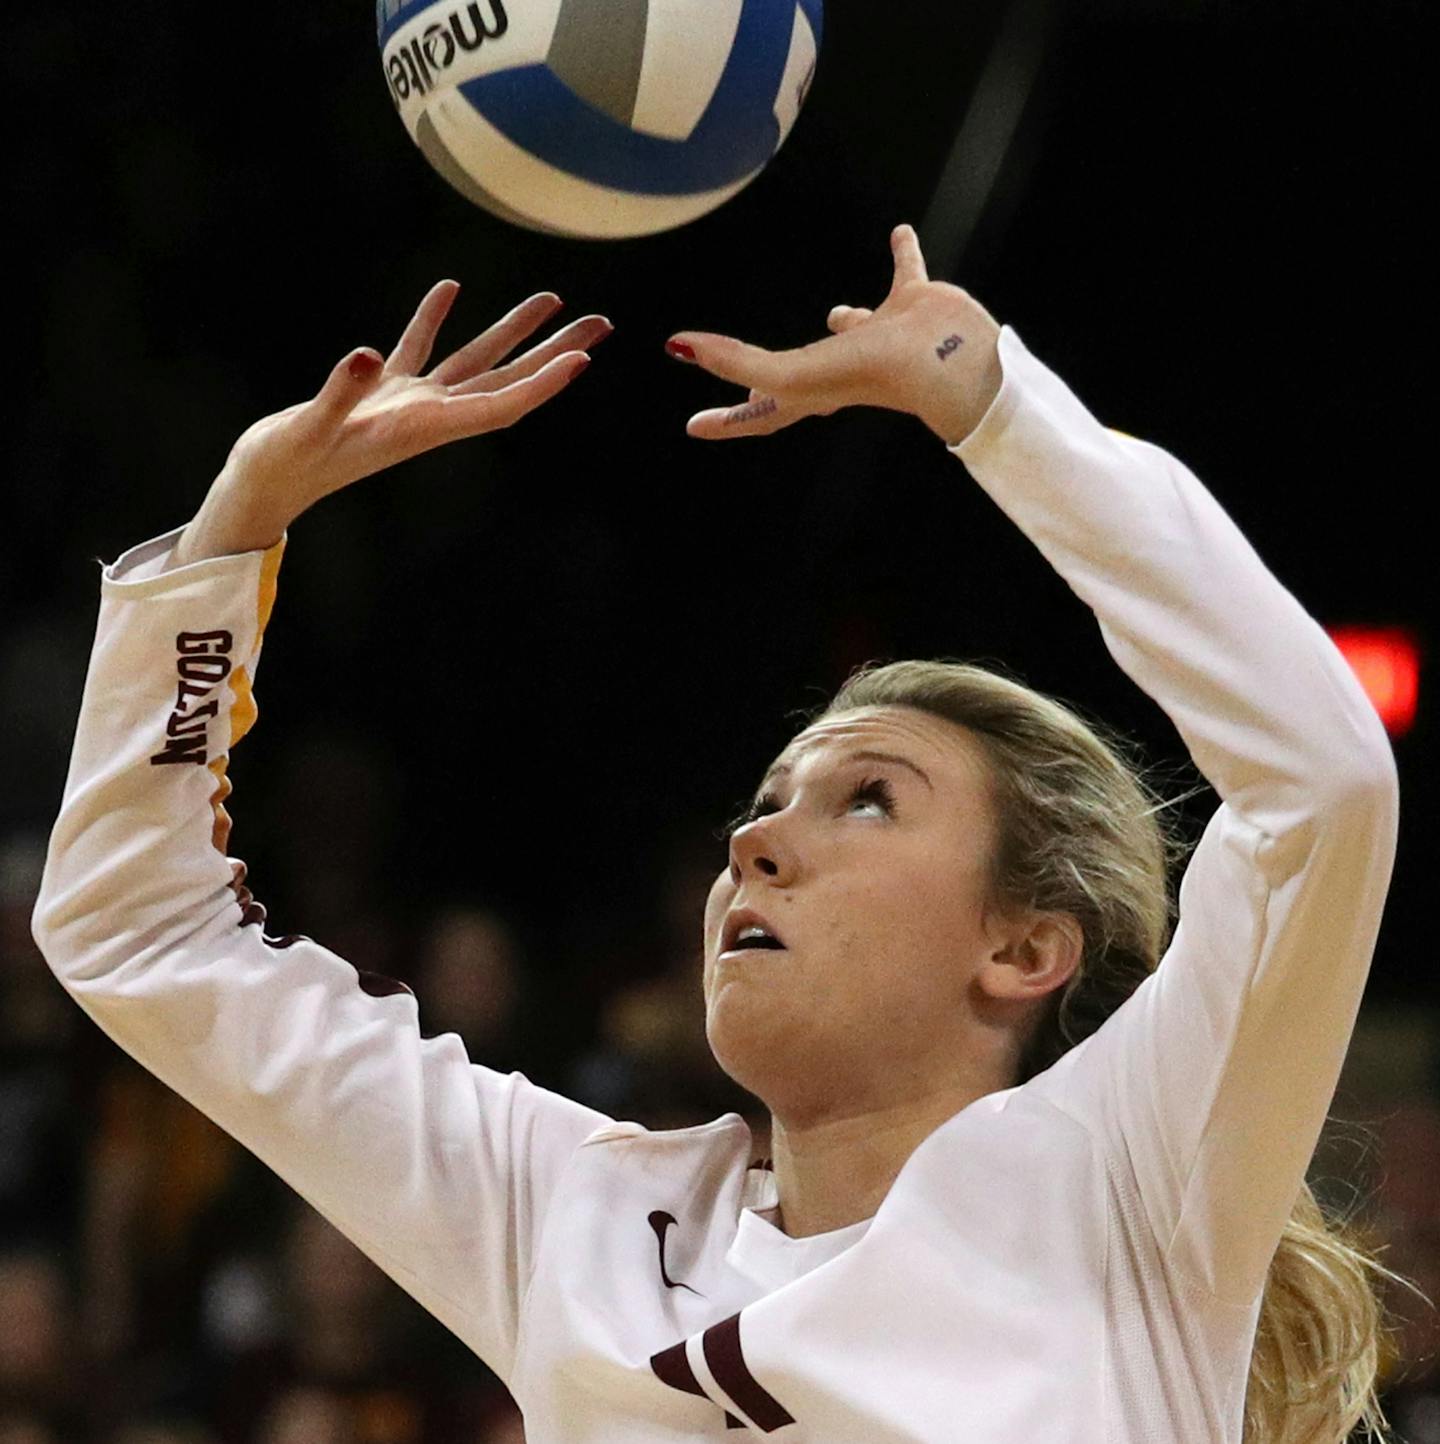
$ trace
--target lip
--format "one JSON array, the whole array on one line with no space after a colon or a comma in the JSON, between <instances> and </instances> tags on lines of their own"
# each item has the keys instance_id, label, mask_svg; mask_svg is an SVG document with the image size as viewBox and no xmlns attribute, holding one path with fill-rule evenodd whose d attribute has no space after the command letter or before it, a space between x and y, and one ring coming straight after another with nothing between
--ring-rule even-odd
<instances>
[{"instance_id":1,"label":"lip","mask_svg":"<svg viewBox=\"0 0 1440 1444\"><path fill-rule=\"evenodd\" d=\"M728 914L722 927L720 957L743 952L754 951L750 949L737 949L735 945L741 932L747 927L758 926L780 943L781 947L769 951L784 950L784 942L773 926L764 916L749 908L735 909Z\"/></svg>"}]
</instances>

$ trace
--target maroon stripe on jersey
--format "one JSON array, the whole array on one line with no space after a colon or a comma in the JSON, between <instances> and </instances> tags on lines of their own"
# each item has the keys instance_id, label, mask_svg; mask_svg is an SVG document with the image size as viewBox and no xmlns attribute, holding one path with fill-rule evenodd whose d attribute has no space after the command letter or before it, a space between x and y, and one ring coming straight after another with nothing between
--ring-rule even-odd
<instances>
[{"instance_id":1,"label":"maroon stripe on jersey","mask_svg":"<svg viewBox=\"0 0 1440 1444\"><path fill-rule=\"evenodd\" d=\"M651 1357L650 1362L653 1371L662 1382L676 1390L701 1397L709 1400L709 1396L698 1382L688 1361L685 1345L683 1341ZM746 1426L726 1409L725 1414L727 1429Z\"/></svg>"},{"instance_id":2,"label":"maroon stripe on jersey","mask_svg":"<svg viewBox=\"0 0 1440 1444\"><path fill-rule=\"evenodd\" d=\"M380 974L363 970L357 970L359 985L364 992L373 997L383 997L403 993L413 993L412 989L404 983Z\"/></svg>"},{"instance_id":3,"label":"maroon stripe on jersey","mask_svg":"<svg viewBox=\"0 0 1440 1444\"><path fill-rule=\"evenodd\" d=\"M792 1416L754 1377L744 1359L740 1339L740 1314L738 1313L706 1330L703 1336L704 1355L716 1382L763 1432L772 1432L795 1422Z\"/></svg>"},{"instance_id":4,"label":"maroon stripe on jersey","mask_svg":"<svg viewBox=\"0 0 1440 1444\"><path fill-rule=\"evenodd\" d=\"M685 1342L680 1342L652 1356L650 1362L653 1371L662 1382L677 1390L702 1397L708 1398L695 1376L686 1356Z\"/></svg>"}]
</instances>

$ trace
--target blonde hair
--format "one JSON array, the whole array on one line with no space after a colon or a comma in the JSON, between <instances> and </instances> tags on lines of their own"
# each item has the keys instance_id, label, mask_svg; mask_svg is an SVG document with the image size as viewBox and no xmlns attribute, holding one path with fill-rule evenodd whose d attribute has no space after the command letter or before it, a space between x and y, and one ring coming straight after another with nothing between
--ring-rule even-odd
<instances>
[{"instance_id":1,"label":"blonde hair","mask_svg":"<svg viewBox=\"0 0 1440 1444\"><path fill-rule=\"evenodd\" d=\"M1138 749L1110 728L996 670L960 661L903 661L860 667L809 721L871 705L911 707L957 724L973 735L988 760L997 830L991 863L990 900L1001 909L1069 912L1085 934L1081 962L1073 976L1046 1001L1021 1048L1016 1084L1027 1082L1096 1030L1159 964L1179 915L1169 879L1193 848L1164 813L1203 789L1167 801L1149 787ZM1267 1275L1248 1380L1243 1437L1245 1444L1343 1444L1357 1423L1383 1439L1388 1425L1374 1390L1382 1352L1393 1343L1370 1273L1411 1286L1376 1261L1349 1217L1326 1218L1308 1183L1303 1183Z\"/></svg>"}]
</instances>

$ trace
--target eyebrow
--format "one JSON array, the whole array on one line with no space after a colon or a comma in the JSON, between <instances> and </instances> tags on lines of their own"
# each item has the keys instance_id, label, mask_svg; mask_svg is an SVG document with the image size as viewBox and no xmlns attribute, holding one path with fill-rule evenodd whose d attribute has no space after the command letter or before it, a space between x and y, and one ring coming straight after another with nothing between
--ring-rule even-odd
<instances>
[{"instance_id":1,"label":"eyebrow","mask_svg":"<svg viewBox=\"0 0 1440 1444\"><path fill-rule=\"evenodd\" d=\"M867 760L893 763L905 767L918 776L933 791L933 784L927 774L919 766L909 759L901 755L870 749L863 749L847 754L842 760L847 763L853 761ZM776 763L766 772L757 791L762 791L772 778L789 774L793 769L791 765Z\"/></svg>"}]
</instances>

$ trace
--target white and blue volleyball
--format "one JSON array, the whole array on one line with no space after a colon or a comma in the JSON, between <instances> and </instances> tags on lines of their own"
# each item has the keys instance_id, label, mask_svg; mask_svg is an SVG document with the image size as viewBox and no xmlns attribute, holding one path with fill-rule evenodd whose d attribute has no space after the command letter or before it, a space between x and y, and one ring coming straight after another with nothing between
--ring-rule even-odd
<instances>
[{"instance_id":1,"label":"white and blue volleyball","mask_svg":"<svg viewBox=\"0 0 1440 1444\"><path fill-rule=\"evenodd\" d=\"M623 238L665 231L706 214L740 191L761 172L789 134L810 87L821 41L823 0L376 0L379 39L388 89L410 134L435 169L470 201L509 221L538 231L574 237Z\"/></svg>"}]
</instances>

